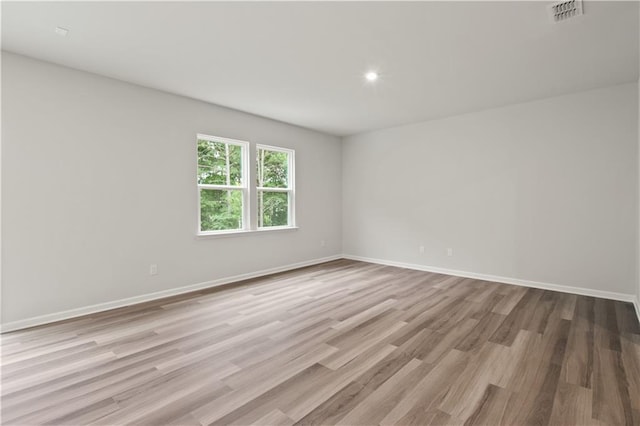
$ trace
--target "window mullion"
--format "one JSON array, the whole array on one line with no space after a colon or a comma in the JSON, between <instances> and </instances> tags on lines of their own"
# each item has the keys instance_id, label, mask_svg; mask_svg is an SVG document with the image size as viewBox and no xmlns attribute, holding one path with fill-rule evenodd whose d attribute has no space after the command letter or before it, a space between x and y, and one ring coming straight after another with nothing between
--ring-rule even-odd
<instances>
[{"instance_id":1,"label":"window mullion","mask_svg":"<svg viewBox=\"0 0 640 426\"><path fill-rule=\"evenodd\" d=\"M257 218L255 202L254 202L256 191L256 185L253 175L255 168L255 160L254 156L249 154L252 152L251 144L247 144L246 148L244 151L243 164L247 165L243 170L243 184L245 188L245 203L243 211L245 221L245 229L252 230L257 229L257 223L256 218Z\"/></svg>"}]
</instances>

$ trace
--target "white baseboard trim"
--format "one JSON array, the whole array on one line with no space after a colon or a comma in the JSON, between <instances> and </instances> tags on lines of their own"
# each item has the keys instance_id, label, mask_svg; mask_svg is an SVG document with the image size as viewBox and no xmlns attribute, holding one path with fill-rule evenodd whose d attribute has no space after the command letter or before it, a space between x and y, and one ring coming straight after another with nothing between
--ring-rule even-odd
<instances>
[{"instance_id":1,"label":"white baseboard trim","mask_svg":"<svg viewBox=\"0 0 640 426\"><path fill-rule=\"evenodd\" d=\"M51 323L123 307L191 292L215 287L249 279L268 275L323 263L343 258L342 254L327 257L319 258L287 265L262 270L185 286L127 298L49 314L6 323L0 326L0 333L5 333L18 330Z\"/></svg>"},{"instance_id":2,"label":"white baseboard trim","mask_svg":"<svg viewBox=\"0 0 640 426\"><path fill-rule=\"evenodd\" d=\"M398 267L442 274L508 284L574 294L615 300L634 303L640 320L640 310L635 295L576 287L556 284L532 281L514 278L490 275L465 271L454 270L424 265L406 263L344 254L343 257L347 259Z\"/></svg>"},{"instance_id":3,"label":"white baseboard trim","mask_svg":"<svg viewBox=\"0 0 640 426\"><path fill-rule=\"evenodd\" d=\"M638 318L640 322L640 300L635 295L547 283L526 280L429 266L344 254L326 257L262 270L161 291L69 310L10 322L0 325L0 333L5 333L73 318L160 299L250 279L340 259L347 259L436 273L495 282L567 293L630 302L634 305Z\"/></svg>"}]
</instances>

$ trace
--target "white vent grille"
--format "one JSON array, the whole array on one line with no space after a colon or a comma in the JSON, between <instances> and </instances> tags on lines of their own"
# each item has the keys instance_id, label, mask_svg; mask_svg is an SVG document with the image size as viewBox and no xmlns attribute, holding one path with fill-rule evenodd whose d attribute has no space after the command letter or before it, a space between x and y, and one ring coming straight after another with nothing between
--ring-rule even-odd
<instances>
[{"instance_id":1,"label":"white vent grille","mask_svg":"<svg viewBox=\"0 0 640 426\"><path fill-rule=\"evenodd\" d=\"M554 3L548 6L549 15L552 22L555 23L562 22L575 17L583 14L582 0L568 0Z\"/></svg>"}]
</instances>

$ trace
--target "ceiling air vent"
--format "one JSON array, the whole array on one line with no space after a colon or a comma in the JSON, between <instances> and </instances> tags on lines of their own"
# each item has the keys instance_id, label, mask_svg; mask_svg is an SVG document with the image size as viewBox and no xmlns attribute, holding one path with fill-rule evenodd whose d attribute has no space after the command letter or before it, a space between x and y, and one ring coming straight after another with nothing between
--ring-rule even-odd
<instances>
[{"instance_id":1,"label":"ceiling air vent","mask_svg":"<svg viewBox=\"0 0 640 426\"><path fill-rule=\"evenodd\" d=\"M575 17L583 14L582 0L569 0L567 1L562 1L554 3L548 6L549 15L552 22L555 23L562 22Z\"/></svg>"}]
</instances>

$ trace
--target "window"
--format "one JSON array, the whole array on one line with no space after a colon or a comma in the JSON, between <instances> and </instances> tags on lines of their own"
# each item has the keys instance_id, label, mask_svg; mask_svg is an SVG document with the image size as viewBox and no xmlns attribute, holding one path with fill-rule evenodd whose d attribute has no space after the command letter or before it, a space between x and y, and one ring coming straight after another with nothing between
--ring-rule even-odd
<instances>
[{"instance_id":1,"label":"window","mask_svg":"<svg viewBox=\"0 0 640 426\"><path fill-rule=\"evenodd\" d=\"M295 228L294 209L294 150L262 145L257 145L255 161L256 167L256 179L252 178L249 172L249 142L198 134L197 139L198 162L197 167L198 211L198 235L204 235L288 228Z\"/></svg>"},{"instance_id":2,"label":"window","mask_svg":"<svg viewBox=\"0 0 640 426\"><path fill-rule=\"evenodd\" d=\"M258 199L258 228L293 226L294 199L293 184L293 167L294 151L286 149L261 145L257 145L257 178L256 182Z\"/></svg>"},{"instance_id":3,"label":"window","mask_svg":"<svg viewBox=\"0 0 640 426\"><path fill-rule=\"evenodd\" d=\"M197 145L198 153L198 160L197 179L199 198L199 233L208 233L223 231L248 229L247 203L248 199L247 174L247 162L248 142L203 135L198 135Z\"/></svg>"}]
</instances>

